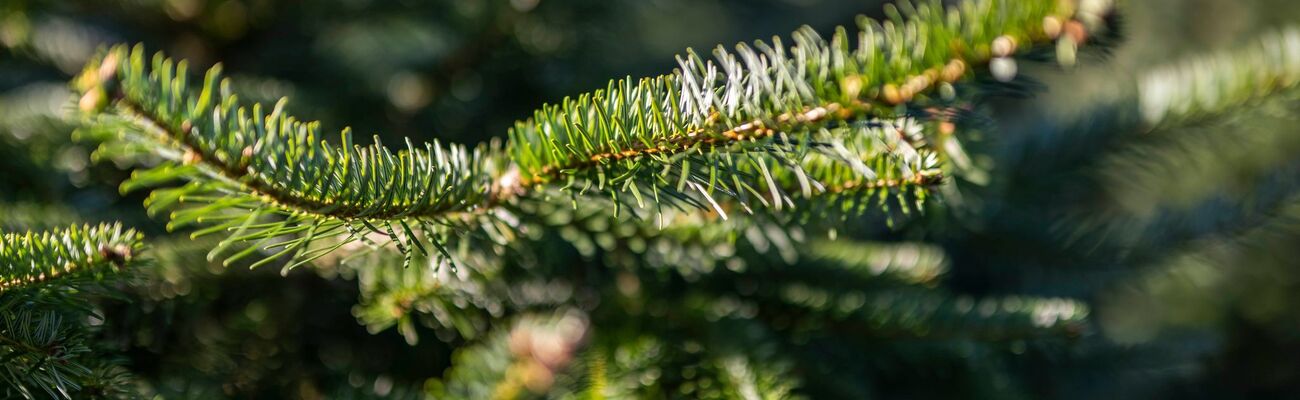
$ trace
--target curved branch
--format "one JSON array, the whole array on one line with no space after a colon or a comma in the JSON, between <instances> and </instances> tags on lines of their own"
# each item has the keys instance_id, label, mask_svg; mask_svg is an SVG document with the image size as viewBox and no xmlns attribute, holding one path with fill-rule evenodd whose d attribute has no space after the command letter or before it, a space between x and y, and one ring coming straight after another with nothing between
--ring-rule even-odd
<instances>
[{"instance_id":1,"label":"curved branch","mask_svg":"<svg viewBox=\"0 0 1300 400\"><path fill-rule=\"evenodd\" d=\"M937 2L886 10L892 19L883 23L861 18L856 49L844 28L826 41L807 28L794 33L791 46L778 39L715 51L716 61L706 61L693 53L678 59L680 67L675 73L638 81L620 80L601 90L540 109L531 120L512 128L506 148L427 144L394 152L379 144L355 146L347 129L339 146L319 140L319 123L299 121L283 113L284 100L266 113L260 104L242 107L217 68L210 70L199 89L190 89L186 62L175 63L158 53L148 64L143 48L116 47L77 78L81 109L92 116L111 104L116 109L91 126L110 141L130 135L126 143L174 161L143 173L130 184L151 185L177 178L191 181L188 186L156 190L151 210L184 202L203 204L172 214L174 224L221 221L201 232L238 231L230 240L257 240L263 247L310 260L337 248L307 249L314 237L348 229L348 240L366 240L361 228L388 237L401 248L422 248L420 236L446 254L441 238L477 228L475 218L570 176L560 190L584 191L593 186L621 204L620 194L670 205L674 202L722 210L713 197L719 193L736 198L749 213L748 198L779 209L794 202L784 191L796 183L806 198L823 193L875 193L881 189L918 188L922 191L942 181L936 154L911 146L914 125L889 122L906 107L926 105L928 93L973 76L971 65L990 63L996 78L1007 78L997 67L1029 48L1056 39L1083 42L1087 22L1108 7L1107 2L971 0L962 7L944 8ZM276 224L256 221L267 209L287 216ZM285 242L274 238L299 234L300 239ZM418 236L408 222L426 231ZM235 207L253 212L226 212Z\"/></svg>"}]
</instances>

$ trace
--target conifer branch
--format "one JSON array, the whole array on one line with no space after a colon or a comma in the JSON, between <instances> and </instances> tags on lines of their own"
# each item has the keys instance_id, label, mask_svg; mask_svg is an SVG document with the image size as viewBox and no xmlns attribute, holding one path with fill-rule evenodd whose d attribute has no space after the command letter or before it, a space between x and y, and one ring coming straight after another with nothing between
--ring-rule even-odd
<instances>
[{"instance_id":1,"label":"conifer branch","mask_svg":"<svg viewBox=\"0 0 1300 400\"><path fill-rule=\"evenodd\" d=\"M0 394L9 397L36 398L37 394L43 394L51 398L70 399L81 387L81 381L94 372L81 363L90 352L86 335L67 322L63 316L50 310L28 304L14 304L8 301L0 304L0 359L6 360L0 366Z\"/></svg>"},{"instance_id":2,"label":"conifer branch","mask_svg":"<svg viewBox=\"0 0 1300 400\"><path fill-rule=\"evenodd\" d=\"M775 136L776 130L765 128L763 120L754 120L727 130L716 136L705 135L703 131L693 131L652 146L642 143L634 144L632 148L616 152L594 153L584 160L577 160L560 166L550 165L543 167L536 175L518 180L518 186L525 187L547 183L560 177L562 171L583 170L599 166L603 163L654 155L670 155L699 147L711 150L731 143L764 139ZM782 114L776 118L777 122L784 124L817 124L826 121L842 110L840 104L832 103L825 106L816 107L802 112Z\"/></svg>"},{"instance_id":3,"label":"conifer branch","mask_svg":"<svg viewBox=\"0 0 1300 400\"><path fill-rule=\"evenodd\" d=\"M1137 83L1141 112L1148 125L1154 128L1186 125L1189 120L1208 115L1213 116L1233 107L1240 107L1252 101L1300 87L1300 26L1289 26L1262 35L1248 44L1231 50L1207 54L1161 66L1143 75Z\"/></svg>"},{"instance_id":4,"label":"conifer branch","mask_svg":"<svg viewBox=\"0 0 1300 400\"><path fill-rule=\"evenodd\" d=\"M1089 30L1076 19L1097 20L1109 10L1106 2L1084 4L1085 9L1070 1L1017 2L986 1L968 2L947 12L936 2L888 8L891 19L883 24L862 17L857 49L849 49L850 35L840 28L828 43L808 28L795 33L793 46L784 46L778 37L770 44L738 45L735 55L720 47L714 52L716 61L706 61L692 52L678 60L680 68L673 74L635 82L627 78L610 84L606 89L540 109L531 121L518 123L511 133L511 152L523 171L519 185L549 183L565 175L586 175L587 180L600 180L595 175L623 175L633 173L644 165L636 160L694 150L702 152L726 151L726 145L758 141L782 131L796 138L811 128L839 122L895 117L898 106L923 99L929 91L970 77L968 65L982 65L997 58L1004 67L1011 56L1065 35L1081 43ZM752 147L738 146L733 152L753 151Z\"/></svg>"},{"instance_id":5,"label":"conifer branch","mask_svg":"<svg viewBox=\"0 0 1300 400\"><path fill-rule=\"evenodd\" d=\"M238 99L227 89L228 82L221 80L219 66L210 71L199 94L186 91L186 62L175 64L157 54L150 69L144 66L144 49L137 47L128 59L125 47L109 52L97 70L81 75L78 85L87 90L81 105L90 109L106 95L99 85L118 86L120 77L120 91L113 93L115 107L146 131L157 131L153 138L174 148L173 158L185 165L203 165L216 175L242 185L260 197L291 210L328 217L386 219L405 217L435 217L481 205L485 187L481 150L471 151L462 147L427 144L420 150L408 142L407 151L394 154L378 143L368 147L353 146L349 129L342 133L343 146L336 147L317 141L319 123L303 123L283 114L284 101L279 104L266 116L259 103L250 108L238 107ZM214 100L217 90L222 92L220 100Z\"/></svg>"},{"instance_id":6,"label":"conifer branch","mask_svg":"<svg viewBox=\"0 0 1300 400\"><path fill-rule=\"evenodd\" d=\"M108 225L72 227L44 232L10 233L0 233L0 293L15 289L40 286L73 276L98 275L114 272L128 265L142 249L141 236L133 230L115 224Z\"/></svg>"},{"instance_id":7,"label":"conifer branch","mask_svg":"<svg viewBox=\"0 0 1300 400\"><path fill-rule=\"evenodd\" d=\"M185 164L210 166L222 177L240 183L254 194L264 199L267 203L277 205L289 210L296 210L324 217L343 219L363 218L380 220L402 218L438 218L466 210L461 206L454 204L439 204L435 206L413 209L398 207L373 209L355 203L337 202L331 198L304 196L297 196L290 192L277 188L275 184L252 173L241 165L222 162L219 155L209 150L185 129L185 122L180 131L174 131L160 124L160 117L143 110L136 104L124 99L118 103L127 115L132 115L140 119L142 125L156 130L162 134L160 141L175 140L183 150L182 160ZM471 201L469 207L475 206Z\"/></svg>"},{"instance_id":8,"label":"conifer branch","mask_svg":"<svg viewBox=\"0 0 1300 400\"><path fill-rule=\"evenodd\" d=\"M99 279L133 265L142 247L141 235L118 224L91 226L77 226L40 232L12 233L0 232L0 360L0 396L34 398L41 392L51 398L71 398L90 383L95 371L87 364L96 364L82 324L90 310L85 292L78 291L74 296L48 295L52 293L72 293L67 289L80 288L80 284Z\"/></svg>"},{"instance_id":9,"label":"conifer branch","mask_svg":"<svg viewBox=\"0 0 1300 400\"><path fill-rule=\"evenodd\" d=\"M985 64L1002 81L1014 76L1014 57L1055 39L1081 42L1109 8L1109 2L969 0L949 9L936 1L887 7L887 22L860 17L856 48L848 31L839 28L828 42L807 27L795 33L790 46L780 41L740 44L733 53L719 47L712 62L689 51L673 74L639 80L622 79L599 91L543 108L510 131L507 146L487 145L471 150L462 146L407 142L404 151L392 151L378 143L357 147L345 128L338 146L320 140L320 123L302 122L286 114L283 100L267 112L259 103L245 108L215 67L200 84L191 89L187 64L156 55L148 63L143 48L116 47L86 68L73 85L82 93L79 106L92 119L84 132L104 143L98 155L149 153L169 161L135 173L122 189L159 185L174 180L188 181L184 187L155 190L148 201L151 212L187 204L193 206L172 213L172 227L216 222L201 233L234 232L233 241L251 241L276 255L292 255L294 266L321 256L340 246L311 248L317 237L346 236L343 243L375 234L387 236L405 254L429 244L445 257L448 237L464 237L488 223L510 230L493 212L523 197L546 197L547 186L576 196L595 192L609 196L617 206L710 208L725 217L727 207L715 197L731 199L749 214L757 202L776 211L795 207L794 198L832 197L859 212L871 201L888 210L887 195L896 194L904 212L920 205L930 187L942 181L939 154L918 144L928 124L907 110L925 108L937 88L951 98L954 83L971 79ZM259 219L267 213L281 216L270 223ZM283 235L298 235L298 240L282 241Z\"/></svg>"},{"instance_id":10,"label":"conifer branch","mask_svg":"<svg viewBox=\"0 0 1300 400\"><path fill-rule=\"evenodd\" d=\"M1143 72L1121 89L1129 96L1110 100L1110 107L1129 107L1143 119L1145 135L1135 143L1100 157L1097 178L1112 202L1104 213L1096 210L1071 215L1061 226L1071 226L1069 233L1076 239L1089 237L1118 241L1121 236L1134 247L1139 241L1150 247L1177 221L1197 221L1193 215L1218 215L1263 207L1287 191L1226 201L1220 196L1227 191L1275 179L1286 182L1296 165L1292 160L1300 142L1292 131L1300 108L1300 26L1288 26L1265 32L1241 46L1176 60Z\"/></svg>"}]
</instances>

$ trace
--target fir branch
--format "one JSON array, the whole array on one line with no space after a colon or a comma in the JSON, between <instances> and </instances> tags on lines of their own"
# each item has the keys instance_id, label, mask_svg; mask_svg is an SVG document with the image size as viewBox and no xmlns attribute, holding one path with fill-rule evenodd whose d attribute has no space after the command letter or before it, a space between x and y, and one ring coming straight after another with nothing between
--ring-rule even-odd
<instances>
[{"instance_id":1,"label":"fir branch","mask_svg":"<svg viewBox=\"0 0 1300 400\"><path fill-rule=\"evenodd\" d=\"M78 362L80 358L90 352L84 333L65 322L63 316L48 309L38 309L28 304L13 305L7 301L0 305L0 358L5 360L0 366L0 393L6 397L37 398L38 394L45 394L48 398L69 399L82 387L78 382L93 372Z\"/></svg>"},{"instance_id":2,"label":"fir branch","mask_svg":"<svg viewBox=\"0 0 1300 400\"><path fill-rule=\"evenodd\" d=\"M305 123L285 114L283 100L267 113L259 104L243 108L216 67L209 71L199 90L189 89L186 62L175 63L157 54L146 67L144 49L119 47L110 50L100 62L92 64L74 83L83 93L80 106L92 120L78 134L102 141L97 157L150 154L169 160L156 167L137 171L122 186L123 191L180 180L190 182L185 186L155 190L146 203L152 213L182 205L190 206L173 212L169 228L216 222L217 228L200 231L196 235L228 231L235 233L209 253L214 258L228 250L234 242L253 242L252 251L239 251L225 258L228 264L263 249L272 253L252 265L259 266L290 253L292 267L321 257L349 241L364 240L370 232L389 236L403 253L411 251L430 252L422 242L430 243L436 251L448 257L444 239L492 222L482 220L493 198L496 146L488 145L475 149L431 143L418 148L408 140L406 151L393 152L380 144L355 146L349 130L343 130L339 147L320 140L320 123ZM348 236L342 243L313 248L317 238ZM288 243L279 238L291 233L301 237ZM279 215L281 219L266 221L267 215ZM107 106L112 97L110 112L97 112Z\"/></svg>"},{"instance_id":3,"label":"fir branch","mask_svg":"<svg viewBox=\"0 0 1300 400\"><path fill-rule=\"evenodd\" d=\"M1197 117L1218 115L1233 107L1239 107L1255 100L1300 86L1300 26L1290 26L1262 35L1248 44L1231 50L1202 55L1188 60L1181 60L1155 69L1143 75L1138 82L1140 110L1147 123L1154 128L1186 124Z\"/></svg>"},{"instance_id":4,"label":"fir branch","mask_svg":"<svg viewBox=\"0 0 1300 400\"><path fill-rule=\"evenodd\" d=\"M776 134L776 130L765 128L763 120L754 120L723 132L716 136L705 135L702 131L693 131L681 136L672 137L657 145L649 145L644 142L634 143L631 148L615 152L604 152L591 154L584 160L579 159L563 165L547 165L532 176L520 179L518 185L526 187L547 183L561 177L563 171L584 170L600 166L604 163L655 155L670 155L701 147L711 150L735 142L751 141L769 138ZM822 107L816 107L803 112L782 114L776 118L777 122L784 124L821 124L843 109L840 105L832 103Z\"/></svg>"},{"instance_id":5,"label":"fir branch","mask_svg":"<svg viewBox=\"0 0 1300 400\"><path fill-rule=\"evenodd\" d=\"M133 230L114 224L108 225L72 227L45 232L5 233L0 234L0 292L29 287L38 287L73 276L99 276L116 271L127 266L142 249L141 236Z\"/></svg>"},{"instance_id":6,"label":"fir branch","mask_svg":"<svg viewBox=\"0 0 1300 400\"><path fill-rule=\"evenodd\" d=\"M478 204L487 204L487 201L475 202L472 198L460 204L450 202L415 206L419 203L425 203L444 195L435 190L422 193L420 197L398 203L396 207L370 207L364 202L346 201L354 195L346 192L328 196L313 196L307 193L312 189L298 188L287 188L267 178L267 173L259 173L251 161L257 154L252 146L243 148L241 161L234 163L224 162L221 155L202 142L200 137L193 135L194 129L189 120L182 121L179 131L161 124L163 116L142 110L138 104L126 99L118 103L126 114L138 118L142 126L161 133L160 140L175 140L183 151L181 161L186 164L211 166L221 177L240 183L254 194L264 199L266 203L325 217L344 219L362 218L379 220L403 218L433 218L442 217ZM381 170L399 170L402 166L393 164L393 156L381 145L376 137L376 144L365 148L357 148L355 153L349 153L345 150L335 150L321 143L321 154L333 153L361 160L368 154L375 154L374 158L360 161L359 164L383 165L375 168ZM433 162L431 154L441 154L443 149L419 151L409 146L407 152L399 153L397 158L413 160L407 165L426 166ZM425 172L412 167L407 176L423 176L430 182L440 175L436 172ZM381 196L380 185L366 185L367 196ZM324 176L346 176L347 172L337 171L347 167L345 160L339 167L322 169L336 169ZM288 122L290 131L314 130L310 124L304 127L293 127L293 122ZM453 147L445 151L451 154L468 154L465 149ZM278 117L282 103L267 119L274 119ZM350 132L345 130L343 143L351 143ZM489 189L491 185L483 184L478 188ZM462 169L449 165L446 170ZM260 114L255 104L253 114ZM326 187L343 186L326 183ZM406 193L421 193L409 189ZM464 194L476 193L467 189ZM470 163L462 160L461 165Z\"/></svg>"},{"instance_id":7,"label":"fir branch","mask_svg":"<svg viewBox=\"0 0 1300 400\"><path fill-rule=\"evenodd\" d=\"M1209 221L1226 221L1224 214L1254 214L1250 209L1267 207L1293 191L1296 185L1286 183L1263 195L1240 198L1226 195L1263 182L1293 182L1297 164L1291 161L1300 144L1290 127L1295 125L1300 104L1300 27L1291 26L1265 32L1241 46L1180 59L1142 72L1134 81L1127 81L1129 97L1109 101L1141 115L1144 135L1133 139L1134 143L1100 157L1094 177L1109 200L1104 210L1081 210L1061 220L1059 226L1073 240L1105 238L1132 248L1159 248L1160 241L1174 239L1175 225L1199 226L1193 230L1205 230Z\"/></svg>"},{"instance_id":8,"label":"fir branch","mask_svg":"<svg viewBox=\"0 0 1300 400\"><path fill-rule=\"evenodd\" d=\"M995 342L1043 338L1077 337L1087 331L1089 310L1086 304L1071 299L1025 297L977 298L951 293L935 286L947 272L946 256L940 248L913 243L873 243L840 239L836 241L820 240L800 245L801 268L789 268L783 265L757 265L742 273L717 272L691 287L715 292L734 293L743 290L748 293L738 297L745 305L733 309L753 308L760 318L783 319L778 325L791 325L805 329L831 331L889 340L922 340L931 341L974 340ZM788 315L799 315L794 325L788 319ZM723 314L707 316L712 319L728 317Z\"/></svg>"},{"instance_id":9,"label":"fir branch","mask_svg":"<svg viewBox=\"0 0 1300 400\"><path fill-rule=\"evenodd\" d=\"M68 298L56 300L36 293L8 291L0 293L0 360L0 397L33 399L44 398L66 399L79 398L134 398L127 373L94 350L91 343L92 334L84 322L91 317L89 300L84 292Z\"/></svg>"},{"instance_id":10,"label":"fir branch","mask_svg":"<svg viewBox=\"0 0 1300 400\"><path fill-rule=\"evenodd\" d=\"M1089 312L1087 305L1074 300L1055 298L1014 297L977 299L966 296L903 290L868 293L838 292L795 283L786 285L771 293L760 296L770 311L797 313L810 320L825 319L820 323L809 323L829 330L889 340L975 340L995 342L1045 338L1071 338L1083 335L1089 328L1087 319Z\"/></svg>"},{"instance_id":11,"label":"fir branch","mask_svg":"<svg viewBox=\"0 0 1300 400\"><path fill-rule=\"evenodd\" d=\"M614 81L607 89L543 108L512 130L506 148L407 143L402 152L379 145L356 146L346 128L337 147L322 140L319 122L302 122L284 112L284 100L267 111L259 104L243 107L216 66L199 85L190 85L186 61L174 62L157 53L148 63L143 48L116 47L86 69L74 82L81 95L79 106L91 119L82 134L102 140L99 156L152 154L168 161L134 174L123 190L183 180L187 186L155 190L148 202L151 212L186 204L190 207L172 213L171 228L216 222L200 233L235 232L211 254L223 253L233 242L254 242L253 250L235 253L228 262L261 249L273 252L254 266L291 254L290 267L321 257L339 246L375 234L386 236L405 254L417 251L449 256L446 241L478 232L487 224L510 229L495 212L522 197L546 196L543 187L556 187L575 196L589 192L606 194L619 206L633 203L639 208L687 207L712 209L725 218L729 206L714 197L730 197L748 214L755 202L777 211L795 207L794 198L824 197L860 213L872 201L888 209L887 196L896 195L903 212L920 205L932 186L942 181L937 152L915 145L926 129L906 110L927 104L931 91L972 77L974 68L990 62L995 76L1005 80L1010 58L1053 39L1084 35L1084 23L1109 10L1108 2L970 0L947 10L937 1L915 6L908 2L887 8L888 22L859 19L858 47L850 49L851 34L840 28L828 42L807 28L794 33L792 47L777 40L715 51L716 63L689 52L675 73L655 78ZM342 244L312 248L319 238L345 236Z\"/></svg>"},{"instance_id":12,"label":"fir branch","mask_svg":"<svg viewBox=\"0 0 1300 400\"><path fill-rule=\"evenodd\" d=\"M1087 32L1074 18L1109 12L1107 2L1089 2L1083 6L1054 0L1025 2L973 1L947 11L937 2L888 8L891 19L883 24L861 17L858 48L850 49L851 34L840 28L828 42L807 28L794 33L794 46L785 46L778 37L770 44L738 45L735 55L720 47L714 52L716 61L706 61L692 52L678 60L680 67L674 74L634 81L626 79L611 83L606 89L541 108L530 121L518 123L511 133L511 152L523 175L517 182L523 186L552 182L567 175L571 187L574 175L600 181L599 175L624 176L652 163L637 162L642 158L657 158L682 152L753 151L756 142L784 131L794 138L835 122L894 117L897 106L921 99L931 90L970 77L969 65L980 65L996 58L1005 65L1012 55L1061 36L1063 24L1076 27L1069 32ZM668 178L646 183L663 189Z\"/></svg>"}]
</instances>

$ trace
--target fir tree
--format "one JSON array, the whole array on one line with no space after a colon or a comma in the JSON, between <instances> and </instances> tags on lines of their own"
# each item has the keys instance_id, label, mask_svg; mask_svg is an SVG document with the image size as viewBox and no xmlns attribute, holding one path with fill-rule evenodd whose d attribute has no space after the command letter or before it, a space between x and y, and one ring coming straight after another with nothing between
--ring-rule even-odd
<instances>
[{"instance_id":1,"label":"fir tree","mask_svg":"<svg viewBox=\"0 0 1300 400\"><path fill-rule=\"evenodd\" d=\"M479 47L511 35L510 49L541 51L553 47L564 9L521 1L501 5L427 5L441 23L468 32L427 78L406 71L431 64L421 53L441 46L418 16L341 21L318 10L240 1L123 2L108 19L145 26L160 8L174 26L211 42L171 42L172 55L277 30L307 31L321 26L347 26L319 48L334 68L289 67L316 75L291 83L257 77L232 49L229 64L198 68L213 59L175 59L144 44L95 46L89 43L129 41L111 24L92 24L75 5L24 1L0 6L0 383L4 397L861 398L967 396L996 398L1160 393L1164 381L1087 386L1099 373L1127 377L1187 361L1187 352L1229 339L1197 376L1205 381L1288 362L1263 358L1244 335L1292 346L1298 336L1280 326L1288 314L1287 268L1229 269L1243 264L1286 265L1283 249L1295 236L1294 140L1287 134L1300 84L1300 33L1282 21L1227 49L1189 52L1185 58L1106 81L1078 115L1049 115L1036 120L1019 99L1068 91L1068 80L1106 68L1132 29L1121 22L1138 5L1113 6L1109 0L902 1L884 5L882 18L858 17L850 28L802 28L789 35L675 57L675 68L662 76L614 79L599 90L556 100L487 139L455 132L458 144L413 139L407 126L429 100L431 86L461 98L493 78L469 75L467 64L488 58ZM405 124L368 142L331 127L349 117L348 107L382 92ZM1210 392L1283 393L1286 380L1210 387ZM411 12L408 6L372 5L376 16ZM572 8L617 19L601 2ZM327 86L341 73L359 79L348 89ZM1207 286L1232 294L1221 302L1199 294ZM301 86L305 105L276 97ZM380 113L357 104L362 122ZM1045 86L1030 76L1066 76ZM364 325L369 335L356 335L341 326ZM513 93L526 83L492 87Z\"/></svg>"}]
</instances>

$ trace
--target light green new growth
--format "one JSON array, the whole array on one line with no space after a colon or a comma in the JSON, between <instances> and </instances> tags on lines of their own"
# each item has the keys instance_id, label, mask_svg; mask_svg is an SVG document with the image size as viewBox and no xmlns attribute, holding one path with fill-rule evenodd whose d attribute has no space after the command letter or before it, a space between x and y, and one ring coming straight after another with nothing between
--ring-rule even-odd
<instances>
[{"instance_id":1,"label":"light green new growth","mask_svg":"<svg viewBox=\"0 0 1300 400\"><path fill-rule=\"evenodd\" d=\"M44 232L0 233L0 293L15 289L43 285L52 281L78 277L89 277L100 276L118 271L134 259L142 248L142 237L136 231L115 224L108 225L72 227Z\"/></svg>"}]
</instances>

